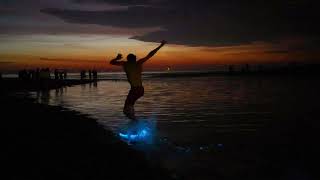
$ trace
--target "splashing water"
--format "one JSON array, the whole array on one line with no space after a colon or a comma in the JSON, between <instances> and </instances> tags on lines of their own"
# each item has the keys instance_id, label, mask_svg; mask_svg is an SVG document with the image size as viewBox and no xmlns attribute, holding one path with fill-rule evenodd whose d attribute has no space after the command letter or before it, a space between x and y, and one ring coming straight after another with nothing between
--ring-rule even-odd
<instances>
[{"instance_id":1,"label":"splashing water","mask_svg":"<svg viewBox=\"0 0 320 180\"><path fill-rule=\"evenodd\" d=\"M156 122L154 118L149 118L151 119L145 119L136 121L132 121L127 124L119 129L118 136L123 140L129 144L135 142L135 143L138 142L149 144L153 144L155 136L156 136Z\"/></svg>"}]
</instances>

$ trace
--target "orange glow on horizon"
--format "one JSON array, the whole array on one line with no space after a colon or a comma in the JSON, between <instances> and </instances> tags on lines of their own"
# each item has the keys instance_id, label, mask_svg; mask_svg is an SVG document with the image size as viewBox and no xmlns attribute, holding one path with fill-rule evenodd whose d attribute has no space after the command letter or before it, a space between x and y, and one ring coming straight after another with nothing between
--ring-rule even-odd
<instances>
[{"instance_id":1,"label":"orange glow on horizon","mask_svg":"<svg viewBox=\"0 0 320 180\"><path fill-rule=\"evenodd\" d=\"M51 37L35 36L25 41L19 42L18 40L5 44L0 44L0 61L0 70L15 70L23 68L31 68L44 67L64 69L77 69L91 68L108 71L122 70L117 67L109 66L109 61L121 52L125 58L127 54L132 53L136 54L138 59L145 56L159 44L157 43L148 43L129 39L126 37L108 37L111 39L99 37L80 37L76 36L56 37ZM315 60L319 58L318 53L310 53L295 51L293 52L285 51L289 43L286 41L277 45L269 43L258 42L250 44L226 47L190 47L186 46L169 44L164 47L145 65L145 69L157 69L162 70L169 66L175 69L175 67L186 67L190 69L201 66L206 67L217 65L240 64L244 64L283 63L292 61L301 62L308 60ZM47 37L46 41L42 39Z\"/></svg>"}]
</instances>

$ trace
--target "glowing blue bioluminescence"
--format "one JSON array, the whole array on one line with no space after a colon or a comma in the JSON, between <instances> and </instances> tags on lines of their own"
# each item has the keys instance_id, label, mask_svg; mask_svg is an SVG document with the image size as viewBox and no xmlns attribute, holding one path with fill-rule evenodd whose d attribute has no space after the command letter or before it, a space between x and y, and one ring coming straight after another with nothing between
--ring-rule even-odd
<instances>
[{"instance_id":1,"label":"glowing blue bioluminescence","mask_svg":"<svg viewBox=\"0 0 320 180\"><path fill-rule=\"evenodd\" d=\"M147 129L143 129L141 130L137 130L139 131L135 134L131 134L127 133L129 134L121 133L120 131L119 136L122 138L130 140L140 140L138 139L142 140L146 138L147 138L147 137L149 134L149 130Z\"/></svg>"},{"instance_id":2,"label":"glowing blue bioluminescence","mask_svg":"<svg viewBox=\"0 0 320 180\"><path fill-rule=\"evenodd\" d=\"M142 121L141 120L136 122L131 122L121 129L119 133L118 134L120 138L130 143L131 142L139 142L152 143L155 133L155 124L152 120Z\"/></svg>"}]
</instances>

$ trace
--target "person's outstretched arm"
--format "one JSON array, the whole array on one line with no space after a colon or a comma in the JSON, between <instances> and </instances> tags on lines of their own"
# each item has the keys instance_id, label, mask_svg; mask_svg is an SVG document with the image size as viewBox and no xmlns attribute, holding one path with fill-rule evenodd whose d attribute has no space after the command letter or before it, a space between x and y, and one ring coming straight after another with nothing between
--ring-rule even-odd
<instances>
[{"instance_id":1,"label":"person's outstretched arm","mask_svg":"<svg viewBox=\"0 0 320 180\"><path fill-rule=\"evenodd\" d=\"M157 53L158 50L164 46L167 42L163 40L162 42L161 40L161 43L157 48L153 50L145 57L139 60L138 63L144 64L143 63L145 62Z\"/></svg>"},{"instance_id":2,"label":"person's outstretched arm","mask_svg":"<svg viewBox=\"0 0 320 180\"><path fill-rule=\"evenodd\" d=\"M118 54L116 58L112 59L110 62L111 65L116 65L120 66L124 65L125 62L123 61L117 61L122 59L122 55L120 54Z\"/></svg>"}]
</instances>

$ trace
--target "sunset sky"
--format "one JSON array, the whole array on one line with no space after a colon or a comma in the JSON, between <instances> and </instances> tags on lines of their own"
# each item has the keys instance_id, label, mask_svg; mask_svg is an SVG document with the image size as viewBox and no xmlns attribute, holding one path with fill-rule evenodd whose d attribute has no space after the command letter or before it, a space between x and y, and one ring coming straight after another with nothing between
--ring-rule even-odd
<instances>
[{"instance_id":1,"label":"sunset sky","mask_svg":"<svg viewBox=\"0 0 320 180\"><path fill-rule=\"evenodd\" d=\"M119 68L112 67L106 62L121 52L125 57L128 53L134 53L141 58L158 45L162 39L167 40L169 44L162 49L151 61L146 64L146 69L155 70L163 70L168 66L178 70L189 69L194 70L209 69L218 65L237 64L258 64L298 62L312 63L317 62L320 56L319 39L319 7L315 1L301 0L238 1L198 0L0 0L0 70L5 71L26 68L42 67L76 69L89 68L96 68L102 70L119 70Z\"/></svg>"}]
</instances>

